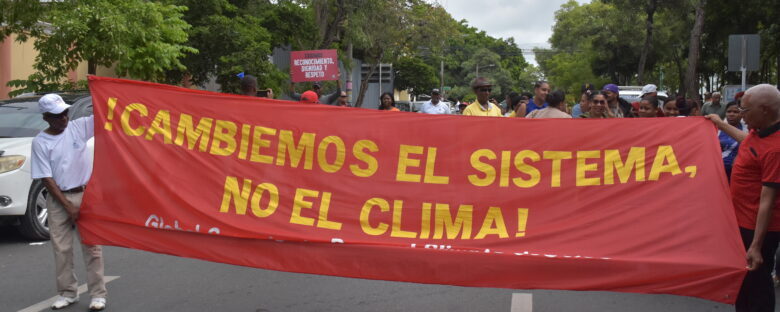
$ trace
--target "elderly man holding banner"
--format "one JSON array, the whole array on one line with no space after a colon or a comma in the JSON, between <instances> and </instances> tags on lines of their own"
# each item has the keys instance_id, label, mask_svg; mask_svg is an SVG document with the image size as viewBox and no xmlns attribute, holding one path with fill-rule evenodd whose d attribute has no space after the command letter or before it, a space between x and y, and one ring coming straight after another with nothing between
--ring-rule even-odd
<instances>
[{"instance_id":1,"label":"elderly man holding banner","mask_svg":"<svg viewBox=\"0 0 780 312\"><path fill-rule=\"evenodd\" d=\"M775 303L775 296L771 274L775 255L780 239L780 213L775 212L780 205L780 199L777 195L780 184L780 121L780 91L767 83L750 88L745 94L740 107L744 120L752 131L747 134L720 119L719 114L711 114L706 116L722 130L737 140L741 142L738 154L733 166L731 178L731 192L742 239L747 252L747 259L749 272L744 279L736 304L736 311L774 311Z\"/></svg>"}]
</instances>

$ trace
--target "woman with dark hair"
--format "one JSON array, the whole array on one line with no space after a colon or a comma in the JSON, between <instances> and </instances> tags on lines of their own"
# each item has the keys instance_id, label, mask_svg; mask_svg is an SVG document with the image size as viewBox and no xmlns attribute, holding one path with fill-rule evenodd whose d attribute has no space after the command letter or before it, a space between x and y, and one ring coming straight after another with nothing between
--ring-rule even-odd
<instances>
[{"instance_id":1,"label":"woman with dark hair","mask_svg":"<svg viewBox=\"0 0 780 312\"><path fill-rule=\"evenodd\" d=\"M589 101L590 103L588 111L584 112L580 115L580 118L610 118L607 112L607 100L606 96L599 91L592 91L589 97Z\"/></svg>"},{"instance_id":2,"label":"woman with dark hair","mask_svg":"<svg viewBox=\"0 0 780 312\"><path fill-rule=\"evenodd\" d=\"M653 118L658 116L658 108L657 106L658 100L655 96L647 95L640 100L639 105L636 116L644 118Z\"/></svg>"},{"instance_id":3,"label":"woman with dark hair","mask_svg":"<svg viewBox=\"0 0 780 312\"><path fill-rule=\"evenodd\" d=\"M532 94L528 93L523 93L516 98L517 102L513 111L509 113L507 117L512 117L525 118L529 101L533 96Z\"/></svg>"},{"instance_id":4,"label":"woman with dark hair","mask_svg":"<svg viewBox=\"0 0 780 312\"><path fill-rule=\"evenodd\" d=\"M548 103L546 102L546 98L550 91L550 85L545 81L537 81L534 85L534 94L533 98L528 101L526 114L536 110L544 108L548 106Z\"/></svg>"},{"instance_id":5,"label":"woman with dark hair","mask_svg":"<svg viewBox=\"0 0 780 312\"><path fill-rule=\"evenodd\" d=\"M573 118L578 118L583 112L588 112L589 108L590 94L595 91L595 87L589 83L585 83L581 88L581 95L578 103L573 106L571 114Z\"/></svg>"},{"instance_id":6,"label":"woman with dark hair","mask_svg":"<svg viewBox=\"0 0 780 312\"><path fill-rule=\"evenodd\" d=\"M722 156L727 177L730 182L730 176L733 162L737 155L740 143L725 132L718 130L718 136L722 151ZM728 124L744 132L748 131L747 125L742 122L742 114L737 102L731 102L726 105L725 120Z\"/></svg>"},{"instance_id":7,"label":"woman with dark hair","mask_svg":"<svg viewBox=\"0 0 780 312\"><path fill-rule=\"evenodd\" d=\"M676 117L680 116L680 110L679 105L685 105L684 102L685 102L684 98L680 97L676 98L678 99L669 99L665 104L664 102L663 110L664 116L669 117Z\"/></svg>"},{"instance_id":8,"label":"woman with dark hair","mask_svg":"<svg viewBox=\"0 0 780 312\"><path fill-rule=\"evenodd\" d=\"M692 99L687 99L680 96L677 99L677 106L679 110L680 116L698 116L700 110L698 104L699 103Z\"/></svg>"},{"instance_id":9,"label":"woman with dark hair","mask_svg":"<svg viewBox=\"0 0 780 312\"><path fill-rule=\"evenodd\" d=\"M573 118L569 114L565 112L565 93L561 90L556 90L546 96L545 101L548 105L548 107L530 112L525 118Z\"/></svg>"},{"instance_id":10,"label":"woman with dark hair","mask_svg":"<svg viewBox=\"0 0 780 312\"><path fill-rule=\"evenodd\" d=\"M524 112L526 110L526 106L529 98L523 95L515 95L517 96L513 96L510 100L510 105L511 111L504 116L509 117L518 117L518 116L517 112L520 111ZM525 116L520 116L523 117Z\"/></svg>"},{"instance_id":11,"label":"woman with dark hair","mask_svg":"<svg viewBox=\"0 0 780 312\"><path fill-rule=\"evenodd\" d=\"M390 92L385 92L379 97L380 101L379 107L378 108L379 110L400 111L399 109L395 107L395 104L393 96Z\"/></svg>"}]
</instances>

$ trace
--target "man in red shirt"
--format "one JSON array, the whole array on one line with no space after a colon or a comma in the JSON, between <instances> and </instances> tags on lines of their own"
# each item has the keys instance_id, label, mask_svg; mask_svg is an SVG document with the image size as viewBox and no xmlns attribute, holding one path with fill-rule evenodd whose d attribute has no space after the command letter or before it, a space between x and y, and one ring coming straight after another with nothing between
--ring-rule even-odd
<instances>
[{"instance_id":1,"label":"man in red shirt","mask_svg":"<svg viewBox=\"0 0 780 312\"><path fill-rule=\"evenodd\" d=\"M744 120L751 130L749 134L745 134L724 122L714 114L706 116L727 134L742 142L732 170L731 187L733 202L744 245L747 250L746 258L749 270L743 282L736 304L736 311L774 311L775 303L775 295L771 275L774 258L780 239L780 213L775 213L780 205L780 198L776 195L780 187L780 91L771 85L763 84L751 88L745 92L740 108Z\"/></svg>"}]
</instances>

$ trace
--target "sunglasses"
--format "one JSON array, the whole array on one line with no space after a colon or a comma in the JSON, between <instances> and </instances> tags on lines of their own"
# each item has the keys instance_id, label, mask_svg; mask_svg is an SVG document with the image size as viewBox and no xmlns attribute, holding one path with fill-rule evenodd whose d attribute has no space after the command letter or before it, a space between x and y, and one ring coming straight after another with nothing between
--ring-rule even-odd
<instances>
[{"instance_id":1,"label":"sunglasses","mask_svg":"<svg viewBox=\"0 0 780 312\"><path fill-rule=\"evenodd\" d=\"M736 108L738 108L740 113L744 113L750 110L752 108L747 108L739 106Z\"/></svg>"},{"instance_id":2,"label":"sunglasses","mask_svg":"<svg viewBox=\"0 0 780 312\"><path fill-rule=\"evenodd\" d=\"M608 102L605 100L593 100L593 103L598 104L605 104Z\"/></svg>"},{"instance_id":3,"label":"sunglasses","mask_svg":"<svg viewBox=\"0 0 780 312\"><path fill-rule=\"evenodd\" d=\"M479 91L482 92L492 92L492 89L490 88L480 88Z\"/></svg>"}]
</instances>

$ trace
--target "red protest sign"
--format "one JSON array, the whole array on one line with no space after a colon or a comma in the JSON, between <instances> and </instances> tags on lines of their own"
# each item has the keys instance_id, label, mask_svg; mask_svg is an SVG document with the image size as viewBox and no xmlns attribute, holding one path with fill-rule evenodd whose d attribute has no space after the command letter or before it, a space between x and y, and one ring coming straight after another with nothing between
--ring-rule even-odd
<instances>
[{"instance_id":1,"label":"red protest sign","mask_svg":"<svg viewBox=\"0 0 780 312\"><path fill-rule=\"evenodd\" d=\"M332 80L337 80L339 76L337 50L311 50L309 51L295 51L291 52L290 76L293 82Z\"/></svg>"},{"instance_id":2,"label":"red protest sign","mask_svg":"<svg viewBox=\"0 0 780 312\"><path fill-rule=\"evenodd\" d=\"M166 85L90 76L95 115L95 162L79 217L79 230L86 243L119 246L225 263L284 271L374 279L482 287L585 290L678 294L733 304L745 273L745 253L738 230L714 128L702 117L619 119L521 119L410 114L295 103L185 89ZM540 134L522 141L484 134L498 132ZM456 135L437 135L442 128Z\"/></svg>"}]
</instances>

